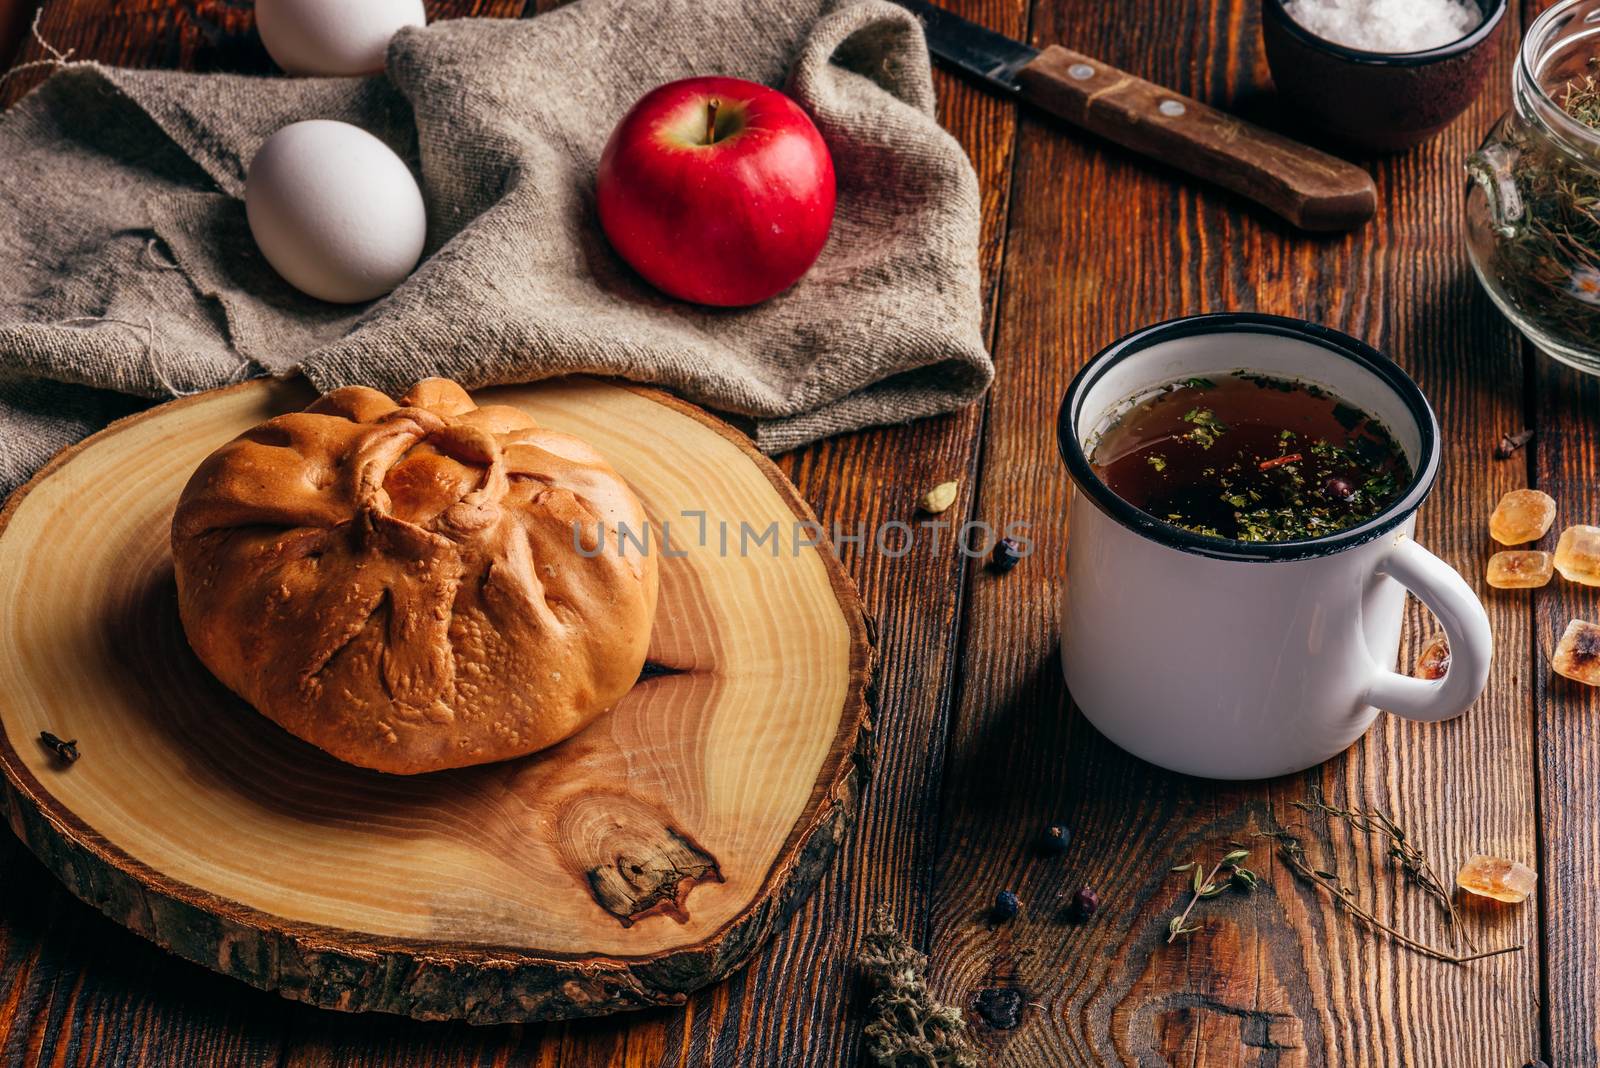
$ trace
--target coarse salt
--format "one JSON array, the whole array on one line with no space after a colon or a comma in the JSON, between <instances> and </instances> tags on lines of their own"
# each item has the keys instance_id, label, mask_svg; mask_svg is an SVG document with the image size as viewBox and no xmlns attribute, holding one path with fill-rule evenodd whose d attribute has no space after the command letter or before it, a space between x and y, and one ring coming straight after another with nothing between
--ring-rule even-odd
<instances>
[{"instance_id":1,"label":"coarse salt","mask_svg":"<svg viewBox=\"0 0 1600 1068\"><path fill-rule=\"evenodd\" d=\"M1294 20L1311 33L1340 45L1359 50L1392 54L1425 51L1451 43L1467 35L1483 22L1483 12L1473 0L1285 0L1285 10Z\"/></svg>"}]
</instances>

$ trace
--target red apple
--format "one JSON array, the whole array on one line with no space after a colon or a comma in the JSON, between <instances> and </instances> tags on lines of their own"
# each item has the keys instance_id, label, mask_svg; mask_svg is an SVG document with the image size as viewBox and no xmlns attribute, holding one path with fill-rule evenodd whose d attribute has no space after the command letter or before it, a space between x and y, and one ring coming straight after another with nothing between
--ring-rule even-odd
<instances>
[{"instance_id":1,"label":"red apple","mask_svg":"<svg viewBox=\"0 0 1600 1068\"><path fill-rule=\"evenodd\" d=\"M615 128L600 160L597 192L600 221L614 249L645 279L669 295L705 305L740 306L758 303L788 288L810 268L826 242L835 207L835 177L830 155L813 122L793 100L776 90L742 79L701 76L661 85L640 99Z\"/></svg>"}]
</instances>

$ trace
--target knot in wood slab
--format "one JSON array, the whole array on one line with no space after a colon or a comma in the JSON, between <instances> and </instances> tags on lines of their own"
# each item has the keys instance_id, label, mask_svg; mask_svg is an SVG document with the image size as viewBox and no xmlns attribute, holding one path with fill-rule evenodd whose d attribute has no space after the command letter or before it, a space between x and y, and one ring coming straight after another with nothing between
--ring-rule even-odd
<instances>
[{"instance_id":1,"label":"knot in wood slab","mask_svg":"<svg viewBox=\"0 0 1600 1068\"><path fill-rule=\"evenodd\" d=\"M673 826L668 814L641 800L623 795L587 795L564 806L557 827L563 842L563 853L576 861L596 902L625 928L652 914L665 914L681 924L689 922L688 897L694 887L708 881L723 882L719 862L686 833Z\"/></svg>"}]
</instances>

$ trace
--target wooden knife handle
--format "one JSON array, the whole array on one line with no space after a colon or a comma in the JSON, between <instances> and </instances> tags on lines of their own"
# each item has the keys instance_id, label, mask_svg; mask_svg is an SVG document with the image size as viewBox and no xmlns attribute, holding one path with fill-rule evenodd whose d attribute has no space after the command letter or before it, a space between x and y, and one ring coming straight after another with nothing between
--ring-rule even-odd
<instances>
[{"instance_id":1,"label":"wooden knife handle","mask_svg":"<svg viewBox=\"0 0 1600 1068\"><path fill-rule=\"evenodd\" d=\"M1370 176L1363 169L1063 47L1051 46L1018 72L1024 98L1073 124L1252 199L1306 231L1353 230L1373 218L1377 194Z\"/></svg>"}]
</instances>

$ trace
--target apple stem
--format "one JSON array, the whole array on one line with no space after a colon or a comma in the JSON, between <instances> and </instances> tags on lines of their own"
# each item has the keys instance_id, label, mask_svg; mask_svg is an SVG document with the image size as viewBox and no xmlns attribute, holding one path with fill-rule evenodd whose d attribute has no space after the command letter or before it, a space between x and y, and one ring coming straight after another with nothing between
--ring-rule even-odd
<instances>
[{"instance_id":1,"label":"apple stem","mask_svg":"<svg viewBox=\"0 0 1600 1068\"><path fill-rule=\"evenodd\" d=\"M710 98L707 103L707 120L705 144L710 145L714 143L716 130L716 118L721 102L716 98Z\"/></svg>"}]
</instances>

